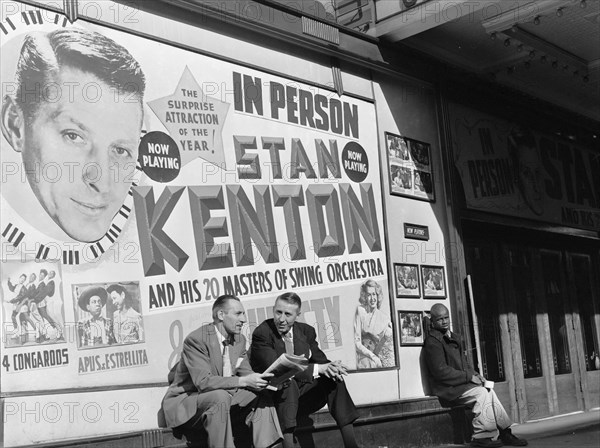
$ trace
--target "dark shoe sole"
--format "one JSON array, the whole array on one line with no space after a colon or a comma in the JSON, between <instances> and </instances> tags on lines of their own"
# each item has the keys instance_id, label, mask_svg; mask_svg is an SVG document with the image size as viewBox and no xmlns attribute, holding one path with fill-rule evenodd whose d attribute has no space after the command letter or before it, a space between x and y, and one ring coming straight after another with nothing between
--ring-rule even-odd
<instances>
[{"instance_id":1,"label":"dark shoe sole","mask_svg":"<svg viewBox=\"0 0 600 448\"><path fill-rule=\"evenodd\" d=\"M504 444L499 440L491 440L483 442L484 441L480 441L477 439L472 439L470 446L475 448L498 448L504 446Z\"/></svg>"}]
</instances>

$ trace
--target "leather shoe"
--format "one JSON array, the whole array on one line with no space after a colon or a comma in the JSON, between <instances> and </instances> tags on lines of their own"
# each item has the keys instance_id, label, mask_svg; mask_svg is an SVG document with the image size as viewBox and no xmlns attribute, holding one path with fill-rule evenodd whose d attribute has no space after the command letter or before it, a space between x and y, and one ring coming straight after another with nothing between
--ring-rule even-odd
<instances>
[{"instance_id":1,"label":"leather shoe","mask_svg":"<svg viewBox=\"0 0 600 448\"><path fill-rule=\"evenodd\" d=\"M524 439L518 437L513 434L510 428L507 428L500 431L499 439L502 440L503 444L509 446L525 446L529 443Z\"/></svg>"},{"instance_id":2,"label":"leather shoe","mask_svg":"<svg viewBox=\"0 0 600 448\"><path fill-rule=\"evenodd\" d=\"M498 439L499 440L494 440L491 438L473 438L470 445L471 447L490 448L495 448L502 447L503 445L502 441Z\"/></svg>"}]
</instances>

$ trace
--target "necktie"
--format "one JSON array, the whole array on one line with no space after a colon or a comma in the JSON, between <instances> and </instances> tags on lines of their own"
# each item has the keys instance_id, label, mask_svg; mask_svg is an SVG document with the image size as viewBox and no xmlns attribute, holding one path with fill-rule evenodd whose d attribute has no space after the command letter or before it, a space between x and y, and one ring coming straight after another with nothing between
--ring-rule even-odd
<instances>
[{"instance_id":1,"label":"necktie","mask_svg":"<svg viewBox=\"0 0 600 448\"><path fill-rule=\"evenodd\" d=\"M294 354L294 348L292 339L288 331L288 333L284 334L283 336L284 344L285 342L286 353L292 355Z\"/></svg>"},{"instance_id":2,"label":"necktie","mask_svg":"<svg viewBox=\"0 0 600 448\"><path fill-rule=\"evenodd\" d=\"M223 349L223 377L228 377L232 376L232 368L229 353L229 345L228 341L224 340L223 343L224 348Z\"/></svg>"}]
</instances>

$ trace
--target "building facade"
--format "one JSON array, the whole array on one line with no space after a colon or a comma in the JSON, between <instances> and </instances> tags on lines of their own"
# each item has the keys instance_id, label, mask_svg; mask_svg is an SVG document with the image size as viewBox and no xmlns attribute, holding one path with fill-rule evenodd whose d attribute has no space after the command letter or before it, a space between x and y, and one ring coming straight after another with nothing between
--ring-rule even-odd
<instances>
[{"instance_id":1,"label":"building facade","mask_svg":"<svg viewBox=\"0 0 600 448\"><path fill-rule=\"evenodd\" d=\"M451 309L453 329L467 337L469 357L490 380L517 423L598 407L600 324L600 196L597 110L587 115L472 72L399 40L403 30L424 22L410 17L441 2L187 1L108 2L104 1L3 1L0 25L2 72L2 274L2 367L1 390L4 446L64 446L80 441L153 447L177 443L157 418L169 371L179 359L184 336L210 319L212 301L225 292L239 295L247 311L246 336L269 315L275 296L292 289L303 299L302 320L317 328L320 344L330 359L340 359L350 368L347 385L361 413L357 430L364 446L428 445L452 441L451 417L430 394L420 356L431 305L441 301ZM313 430L323 447L339 444L332 422L324 412L316 415ZM361 286L376 285L380 300L375 311L361 301Z\"/></svg>"}]
</instances>

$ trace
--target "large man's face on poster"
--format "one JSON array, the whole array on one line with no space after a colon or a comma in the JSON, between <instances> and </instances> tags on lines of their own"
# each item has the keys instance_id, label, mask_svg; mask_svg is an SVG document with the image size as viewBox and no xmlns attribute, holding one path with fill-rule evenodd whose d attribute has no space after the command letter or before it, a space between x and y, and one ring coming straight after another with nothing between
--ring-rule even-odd
<instances>
[{"instance_id":1,"label":"large man's face on poster","mask_svg":"<svg viewBox=\"0 0 600 448\"><path fill-rule=\"evenodd\" d=\"M39 201L49 215L69 237L81 242L93 242L103 237L120 207L129 189L138 153L138 144L142 121L142 108L139 100L129 95L123 95L90 73L65 65L54 79L57 95L50 101L41 101L32 118L27 119L17 103L7 98L3 107L3 130L14 150L21 152L27 175L28 182Z\"/></svg>"}]
</instances>

